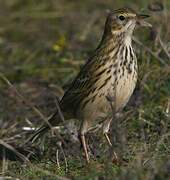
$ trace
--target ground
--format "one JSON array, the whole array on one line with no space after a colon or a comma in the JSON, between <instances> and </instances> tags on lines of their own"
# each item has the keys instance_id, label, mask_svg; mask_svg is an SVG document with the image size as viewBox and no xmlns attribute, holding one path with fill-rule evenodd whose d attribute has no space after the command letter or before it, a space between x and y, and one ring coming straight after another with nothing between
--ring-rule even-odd
<instances>
[{"instance_id":1,"label":"ground","mask_svg":"<svg viewBox=\"0 0 170 180\"><path fill-rule=\"evenodd\" d=\"M155 2L147 0L138 1L136 0L127 1L123 0L107 1L98 0L94 1L54 0L43 1L31 0L8 0L0 2L0 99L0 170L0 178L25 179L133 179L168 179L170 168L170 42L170 26L167 21L170 17L170 3L168 0ZM49 117L56 109L56 99L61 97L84 63L100 41L107 11L125 6L129 6L138 11L148 13L151 15L149 22L154 26L150 29L136 29L134 43L138 59L139 69L138 83L133 96L127 106L117 119L113 122L110 134L112 141L114 145L114 149L121 158L120 164L114 164L111 159L112 150L109 149L100 131L88 134L89 148L91 155L91 163L87 166L84 160L82 150L80 144L67 132L67 128L61 125L59 131L60 136L56 133L48 133L37 142L33 144L23 145L26 140L33 132L25 129L38 127L43 123L45 118ZM72 131L76 132L75 126L72 122L69 127Z\"/></svg>"}]
</instances>

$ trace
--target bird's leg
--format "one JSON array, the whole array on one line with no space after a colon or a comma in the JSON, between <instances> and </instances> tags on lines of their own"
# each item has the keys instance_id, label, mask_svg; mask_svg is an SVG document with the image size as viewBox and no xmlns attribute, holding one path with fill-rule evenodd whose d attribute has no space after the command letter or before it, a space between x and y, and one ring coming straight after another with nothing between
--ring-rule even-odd
<instances>
[{"instance_id":1,"label":"bird's leg","mask_svg":"<svg viewBox=\"0 0 170 180\"><path fill-rule=\"evenodd\" d=\"M108 132L110 128L110 124L113 118L110 118L106 119L106 120L103 124L103 133L110 147L111 145L112 147L112 144L108 136ZM106 97L107 100L111 108L113 115L114 117L115 111L115 110L112 103L115 101L115 97L113 97L108 94Z\"/></svg>"},{"instance_id":2,"label":"bird's leg","mask_svg":"<svg viewBox=\"0 0 170 180\"><path fill-rule=\"evenodd\" d=\"M108 135L109 127L110 129L110 124L112 120L113 119L108 119L104 121L103 124L103 134L105 137L107 141L109 146L110 146L111 148L112 144Z\"/></svg>"},{"instance_id":3,"label":"bird's leg","mask_svg":"<svg viewBox=\"0 0 170 180\"><path fill-rule=\"evenodd\" d=\"M83 146L83 151L84 149L85 157L88 164L90 161L87 149L86 140L85 139L85 135L83 134L81 134L80 137L81 142Z\"/></svg>"},{"instance_id":4,"label":"bird's leg","mask_svg":"<svg viewBox=\"0 0 170 180\"><path fill-rule=\"evenodd\" d=\"M88 125L86 121L83 121L80 129L80 141L83 147L83 148L85 155L85 157L88 164L90 161L89 155L87 150L87 146L85 138L85 134L87 131L87 126L88 128L87 124Z\"/></svg>"},{"instance_id":5,"label":"bird's leg","mask_svg":"<svg viewBox=\"0 0 170 180\"><path fill-rule=\"evenodd\" d=\"M109 137L107 133L104 133L104 135L110 147L112 146L112 144Z\"/></svg>"},{"instance_id":6,"label":"bird's leg","mask_svg":"<svg viewBox=\"0 0 170 180\"><path fill-rule=\"evenodd\" d=\"M108 118L105 122L104 120L103 127L103 134L105 137L108 143L109 147L111 147L113 150L113 146L108 135L109 127L110 129L110 124L112 120L112 118L109 119ZM115 151L113 151L113 160L117 165L118 161L118 157Z\"/></svg>"}]
</instances>

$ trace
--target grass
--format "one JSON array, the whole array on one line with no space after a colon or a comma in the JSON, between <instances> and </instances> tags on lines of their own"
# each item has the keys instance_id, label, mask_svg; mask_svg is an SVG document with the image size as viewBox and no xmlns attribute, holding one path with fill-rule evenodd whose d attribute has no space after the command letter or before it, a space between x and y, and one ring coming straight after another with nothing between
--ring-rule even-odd
<instances>
[{"instance_id":1,"label":"grass","mask_svg":"<svg viewBox=\"0 0 170 180\"><path fill-rule=\"evenodd\" d=\"M0 20L0 103L0 140L5 143L0 145L0 168L1 170L0 177L11 177L15 179L105 179L159 179L169 179L170 158L170 92L170 85L169 40L169 29L170 27L168 22L170 5L169 1L164 1L163 11L149 11L148 8L149 1L145 0L140 1L114 1L114 5L111 0L105 1L99 0L95 2L91 2L90 0L77 2L64 0L52 1L35 1L7 0L0 3L0 9L1 13ZM152 22L153 26L152 30L144 29L140 30L136 30L135 36L137 39L135 46L137 53L139 68L139 74L138 83L134 94L124 111L112 127L111 136L114 143L115 150L120 154L124 162L120 165L115 165L111 163L110 152L100 132L94 133L89 138L92 160L89 166L85 164L80 147L69 135L64 127L59 131L66 145L61 146L58 137L49 133L37 143L21 148L21 144L25 141L31 133L23 130L23 127L37 127L44 121L38 112L42 113L43 118L50 116L56 109L55 100L56 96L61 97L64 91L79 71L80 68L96 46L100 40L106 14L106 9L115 9L127 5L139 10L147 10L151 15L150 21ZM26 156L26 151L30 151L36 154L30 157L30 162L26 163L15 157L15 149ZM14 151L7 151L5 144L10 144ZM152 6L159 8L159 4L152 3Z\"/></svg>"}]
</instances>

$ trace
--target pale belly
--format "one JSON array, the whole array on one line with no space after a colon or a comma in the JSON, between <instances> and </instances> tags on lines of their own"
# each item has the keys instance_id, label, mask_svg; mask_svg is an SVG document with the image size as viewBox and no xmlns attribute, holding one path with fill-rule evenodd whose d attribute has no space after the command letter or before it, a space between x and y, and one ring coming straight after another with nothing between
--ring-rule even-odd
<instances>
[{"instance_id":1,"label":"pale belly","mask_svg":"<svg viewBox=\"0 0 170 180\"><path fill-rule=\"evenodd\" d=\"M84 109L80 114L84 116L83 119L94 119L102 117L106 117L109 115L108 114L112 113L110 102L109 102L107 97L110 97L112 102L112 104L116 112L124 108L125 104L126 105L130 98L134 90L136 83L137 79L136 74L127 74L127 76L124 76L120 78L118 78L119 80L117 84L118 85L114 85L115 81L114 79L109 82L101 91L99 91L96 97L95 101L88 103Z\"/></svg>"},{"instance_id":2,"label":"pale belly","mask_svg":"<svg viewBox=\"0 0 170 180\"><path fill-rule=\"evenodd\" d=\"M115 92L112 92L112 95L115 96L115 102L112 103L116 106L115 107L116 111L118 111L124 108L124 107L128 102L133 92L136 85L137 78L136 77L136 76L130 74L126 76L124 76L121 78L120 79L117 85L116 84Z\"/></svg>"}]
</instances>

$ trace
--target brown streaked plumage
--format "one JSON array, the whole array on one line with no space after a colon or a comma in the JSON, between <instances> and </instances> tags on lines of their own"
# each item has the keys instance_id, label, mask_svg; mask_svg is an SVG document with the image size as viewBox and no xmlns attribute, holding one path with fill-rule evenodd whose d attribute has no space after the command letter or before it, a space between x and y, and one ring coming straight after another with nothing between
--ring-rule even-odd
<instances>
[{"instance_id":1,"label":"brown streaked plumage","mask_svg":"<svg viewBox=\"0 0 170 180\"><path fill-rule=\"evenodd\" d=\"M142 19L149 16L143 15L139 15L132 10L127 8L112 11L108 16L105 24L105 28L102 39L99 45L87 62L83 67L71 85L65 93L60 102L60 107L66 119L76 118L81 120L80 139L82 143L86 158L87 162L89 162L89 157L86 146L85 135L92 126L97 123L97 119L101 117L105 118L103 125L103 132L110 146L111 143L107 134L108 133L111 121L112 118L107 115L112 112L107 96L112 97L112 107L114 107L116 113L120 111L127 103L129 99L132 94L136 84L137 78L137 60L134 52L132 46L131 40L134 29L137 24L144 26L151 26L146 22ZM49 129L48 125L44 124L29 140L33 140L37 137L42 134ZM57 125L60 120L57 112L50 118L49 122L53 125Z\"/></svg>"}]
</instances>

